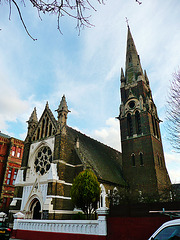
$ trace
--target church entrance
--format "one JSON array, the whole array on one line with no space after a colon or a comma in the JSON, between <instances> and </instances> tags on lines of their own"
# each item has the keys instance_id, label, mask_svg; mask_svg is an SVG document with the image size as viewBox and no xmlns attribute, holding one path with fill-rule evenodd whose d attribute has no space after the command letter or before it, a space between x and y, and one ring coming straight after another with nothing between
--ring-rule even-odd
<instances>
[{"instance_id":1,"label":"church entrance","mask_svg":"<svg viewBox=\"0 0 180 240\"><path fill-rule=\"evenodd\" d=\"M41 219L41 205L38 199L34 199L32 203L31 208L33 219Z\"/></svg>"}]
</instances>

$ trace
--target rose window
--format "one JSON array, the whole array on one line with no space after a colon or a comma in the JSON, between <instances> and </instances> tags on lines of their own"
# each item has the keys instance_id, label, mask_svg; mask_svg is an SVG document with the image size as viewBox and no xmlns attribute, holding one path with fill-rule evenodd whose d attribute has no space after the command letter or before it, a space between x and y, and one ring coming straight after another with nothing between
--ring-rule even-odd
<instances>
[{"instance_id":1,"label":"rose window","mask_svg":"<svg viewBox=\"0 0 180 240\"><path fill-rule=\"evenodd\" d=\"M46 173L50 168L51 165L50 165L52 161L52 152L50 148L46 146L45 146L41 148L38 152L35 159L34 166L36 172L41 174L42 175Z\"/></svg>"}]
</instances>

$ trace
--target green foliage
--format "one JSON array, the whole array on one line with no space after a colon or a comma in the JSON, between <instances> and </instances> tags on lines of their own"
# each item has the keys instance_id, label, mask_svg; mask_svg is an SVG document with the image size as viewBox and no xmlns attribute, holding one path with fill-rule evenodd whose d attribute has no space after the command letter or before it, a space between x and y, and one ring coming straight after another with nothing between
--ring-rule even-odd
<instances>
[{"instance_id":1,"label":"green foliage","mask_svg":"<svg viewBox=\"0 0 180 240\"><path fill-rule=\"evenodd\" d=\"M77 214L73 215L72 219L75 220L85 220L85 215L83 213L79 212Z\"/></svg>"},{"instance_id":2,"label":"green foliage","mask_svg":"<svg viewBox=\"0 0 180 240\"><path fill-rule=\"evenodd\" d=\"M74 180L73 183L71 190L71 198L74 205L78 208L82 209L83 212L88 216L93 213L96 210L98 201L99 201L100 195L100 186L96 176L95 175L92 171L87 169L79 174Z\"/></svg>"}]
</instances>

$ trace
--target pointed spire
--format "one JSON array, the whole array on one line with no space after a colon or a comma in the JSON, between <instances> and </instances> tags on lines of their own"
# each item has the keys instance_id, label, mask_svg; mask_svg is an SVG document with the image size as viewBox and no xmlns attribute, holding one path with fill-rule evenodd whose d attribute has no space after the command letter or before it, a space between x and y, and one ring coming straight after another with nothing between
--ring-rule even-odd
<instances>
[{"instance_id":1,"label":"pointed spire","mask_svg":"<svg viewBox=\"0 0 180 240\"><path fill-rule=\"evenodd\" d=\"M38 123L38 120L36 111L36 107L35 107L28 121L27 120L28 126L28 132L26 137L25 142L29 141L29 140L32 136L33 132L36 127Z\"/></svg>"},{"instance_id":2,"label":"pointed spire","mask_svg":"<svg viewBox=\"0 0 180 240\"><path fill-rule=\"evenodd\" d=\"M126 74L127 82L131 83L134 77L135 80L135 76L137 79L137 76L143 74L141 65L138 53L137 52L135 44L131 33L129 25L128 25L127 42L126 59Z\"/></svg>"},{"instance_id":3,"label":"pointed spire","mask_svg":"<svg viewBox=\"0 0 180 240\"><path fill-rule=\"evenodd\" d=\"M49 104L47 100L45 108L49 108Z\"/></svg>"},{"instance_id":4,"label":"pointed spire","mask_svg":"<svg viewBox=\"0 0 180 240\"><path fill-rule=\"evenodd\" d=\"M57 110L56 110L58 113L58 125L57 134L59 134L61 132L63 134L67 133L66 132L66 128L65 130L67 119L67 115L70 111L69 112L67 104L66 99L64 94L61 100L60 104Z\"/></svg>"},{"instance_id":5,"label":"pointed spire","mask_svg":"<svg viewBox=\"0 0 180 240\"><path fill-rule=\"evenodd\" d=\"M28 121L28 123L34 122L38 122L37 114L36 109L36 107L35 107Z\"/></svg>"},{"instance_id":6,"label":"pointed spire","mask_svg":"<svg viewBox=\"0 0 180 240\"><path fill-rule=\"evenodd\" d=\"M65 96L64 94L61 100L60 104L57 110L55 111L59 112L62 111L69 112L66 100Z\"/></svg>"}]
</instances>

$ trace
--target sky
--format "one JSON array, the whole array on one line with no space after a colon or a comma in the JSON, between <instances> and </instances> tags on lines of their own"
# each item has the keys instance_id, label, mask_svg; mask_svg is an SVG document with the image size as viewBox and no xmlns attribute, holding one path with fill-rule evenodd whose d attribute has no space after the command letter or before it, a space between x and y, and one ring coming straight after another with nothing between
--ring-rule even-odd
<instances>
[{"instance_id":1,"label":"sky","mask_svg":"<svg viewBox=\"0 0 180 240\"><path fill-rule=\"evenodd\" d=\"M130 28L138 52L140 56L142 68L147 70L154 101L157 107L159 118L164 122L160 124L166 164L172 183L180 183L180 155L173 150L168 139L166 113L166 104L170 82L173 73L180 67L180 5L179 0L171 0L167 1L161 0L156 1L148 0L142 0L141 6L134 0L107 0L102 4L98 4L96 0L91 1L97 11L90 11L90 20L94 27L83 29L79 35L76 29L76 21L71 18L63 17L60 22L63 35L57 31L57 17L53 15L41 15L42 21L35 10L27 0L24 7L21 1L18 2L23 18L30 33L38 41L33 41L26 33L19 18L16 8L12 6L11 15L9 21L9 5L3 1L0 7L0 131L18 139L24 140L27 132L27 122L35 106L39 119L44 109L47 101L55 117L57 118L57 108L64 93L71 112L68 115L68 125L116 149L121 151L119 121L115 118L119 115L120 97L120 69L125 67L125 62L127 31L126 16L128 19Z\"/></svg>"}]
</instances>

